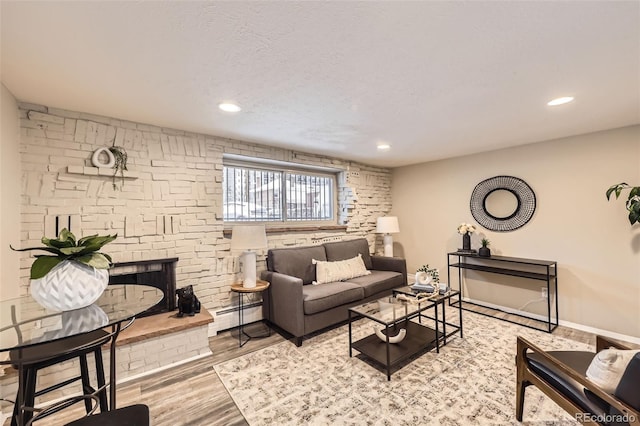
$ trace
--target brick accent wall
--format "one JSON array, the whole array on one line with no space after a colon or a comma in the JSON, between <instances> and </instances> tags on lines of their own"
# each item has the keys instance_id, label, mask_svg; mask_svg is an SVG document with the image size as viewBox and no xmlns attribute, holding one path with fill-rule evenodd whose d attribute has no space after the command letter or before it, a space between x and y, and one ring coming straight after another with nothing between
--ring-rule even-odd
<instances>
[{"instance_id":1,"label":"brick accent wall","mask_svg":"<svg viewBox=\"0 0 640 426\"><path fill-rule=\"evenodd\" d=\"M235 154L339 169L337 223L346 226L346 232L300 232L268 234L269 247L318 244L328 240L336 240L366 236L373 251L381 252L381 244L376 242L375 226L377 217L385 215L391 208L391 177L390 170L339 159L211 136L24 103L20 103L22 162L22 247L38 246L43 235L54 237L53 224L56 216L70 219L75 235L118 233L118 239L105 248L115 262L174 257L179 257L176 272L178 288L191 283L204 306L212 312L232 304L230 286L240 278L238 259L229 252L230 240L223 236L222 204L223 154ZM128 151L131 178L116 181L119 190L114 190L109 172L98 174L98 169L91 167L91 155L98 148L110 145L114 142ZM26 253L21 259L21 284L23 293L28 289L28 272L33 259ZM265 269L264 252L259 254L258 269Z\"/></svg>"}]
</instances>

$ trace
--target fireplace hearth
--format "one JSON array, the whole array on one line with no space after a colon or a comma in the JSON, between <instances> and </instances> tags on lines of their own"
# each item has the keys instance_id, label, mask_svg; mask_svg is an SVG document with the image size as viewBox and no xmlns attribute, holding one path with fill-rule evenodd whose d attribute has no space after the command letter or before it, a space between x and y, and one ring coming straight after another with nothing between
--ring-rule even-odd
<instances>
[{"instance_id":1,"label":"fireplace hearth","mask_svg":"<svg viewBox=\"0 0 640 426\"><path fill-rule=\"evenodd\" d=\"M179 258L169 258L165 259L161 259L137 261L117 263L109 270L109 284L142 284L155 287L163 291L164 296L160 302L138 316L141 317L153 315L164 312L169 312L176 309L176 298L175 294L176 286L175 267Z\"/></svg>"}]
</instances>

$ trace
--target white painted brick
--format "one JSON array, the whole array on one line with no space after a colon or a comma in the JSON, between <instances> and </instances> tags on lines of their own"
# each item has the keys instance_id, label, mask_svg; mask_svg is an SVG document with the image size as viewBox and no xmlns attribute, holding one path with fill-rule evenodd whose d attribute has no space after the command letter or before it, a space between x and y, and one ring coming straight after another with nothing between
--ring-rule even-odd
<instances>
[{"instance_id":1,"label":"white painted brick","mask_svg":"<svg viewBox=\"0 0 640 426\"><path fill-rule=\"evenodd\" d=\"M178 268L178 282L197 277L198 287L210 306L221 306L228 303L228 286L237 278L235 258L229 256L229 240L222 237L222 153L235 153L313 165L329 165L346 171L338 174L338 222L348 224L348 233L372 237L377 217L386 214L391 208L390 188L391 178L389 170L336 159L222 138L195 134L87 114L52 109L54 114L47 114L47 107L29 106L33 110L49 116L35 122L26 118L26 109L20 111L23 117L22 134L24 238L37 240L44 225L44 210L73 207L78 215L81 231L118 232L121 237L109 246L116 261L150 258L179 253L184 268ZM127 180L120 191L113 191L109 177L67 174L90 172L89 161L93 150L112 141L127 148L130 158L130 169L140 177L136 180ZM344 236L339 233L311 233L268 237L270 247L321 243L324 239ZM30 262L26 261L22 267L21 275L27 276ZM166 227L167 222L173 217L173 227Z\"/></svg>"}]
</instances>

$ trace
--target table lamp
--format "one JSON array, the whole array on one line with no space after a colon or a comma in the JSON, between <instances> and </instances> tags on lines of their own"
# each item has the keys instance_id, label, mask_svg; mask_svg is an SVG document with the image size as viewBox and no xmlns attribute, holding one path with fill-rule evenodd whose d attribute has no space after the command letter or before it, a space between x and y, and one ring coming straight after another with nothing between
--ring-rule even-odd
<instances>
[{"instance_id":1,"label":"table lamp","mask_svg":"<svg viewBox=\"0 0 640 426\"><path fill-rule=\"evenodd\" d=\"M254 250L263 249L267 247L266 231L264 225L237 225L232 228L231 246L229 250L234 251L244 250L242 256L243 268L243 287L248 288L252 288L256 287L256 254Z\"/></svg>"},{"instance_id":2,"label":"table lamp","mask_svg":"<svg viewBox=\"0 0 640 426\"><path fill-rule=\"evenodd\" d=\"M384 245L384 256L389 257L393 257L393 239L391 235L393 233L398 233L399 229L398 218L394 216L388 216L384 217L379 217L377 220L377 225L376 232L385 234L383 239Z\"/></svg>"}]
</instances>

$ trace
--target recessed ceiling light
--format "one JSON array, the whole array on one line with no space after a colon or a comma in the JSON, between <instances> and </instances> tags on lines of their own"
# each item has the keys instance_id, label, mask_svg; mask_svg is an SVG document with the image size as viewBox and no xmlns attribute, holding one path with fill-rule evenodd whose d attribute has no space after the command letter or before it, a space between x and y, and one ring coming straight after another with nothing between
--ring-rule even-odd
<instances>
[{"instance_id":1,"label":"recessed ceiling light","mask_svg":"<svg viewBox=\"0 0 640 426\"><path fill-rule=\"evenodd\" d=\"M548 106L555 106L565 104L573 101L574 99L574 97L569 97L563 97L557 98L552 100L547 103Z\"/></svg>"},{"instance_id":2,"label":"recessed ceiling light","mask_svg":"<svg viewBox=\"0 0 640 426\"><path fill-rule=\"evenodd\" d=\"M385 143L382 143L377 145L377 149L381 151L389 150L391 147L390 145Z\"/></svg>"},{"instance_id":3,"label":"recessed ceiling light","mask_svg":"<svg viewBox=\"0 0 640 426\"><path fill-rule=\"evenodd\" d=\"M241 108L238 106L232 103L221 103L220 105L219 103L219 108L224 111L229 112L237 112L241 111Z\"/></svg>"}]
</instances>

